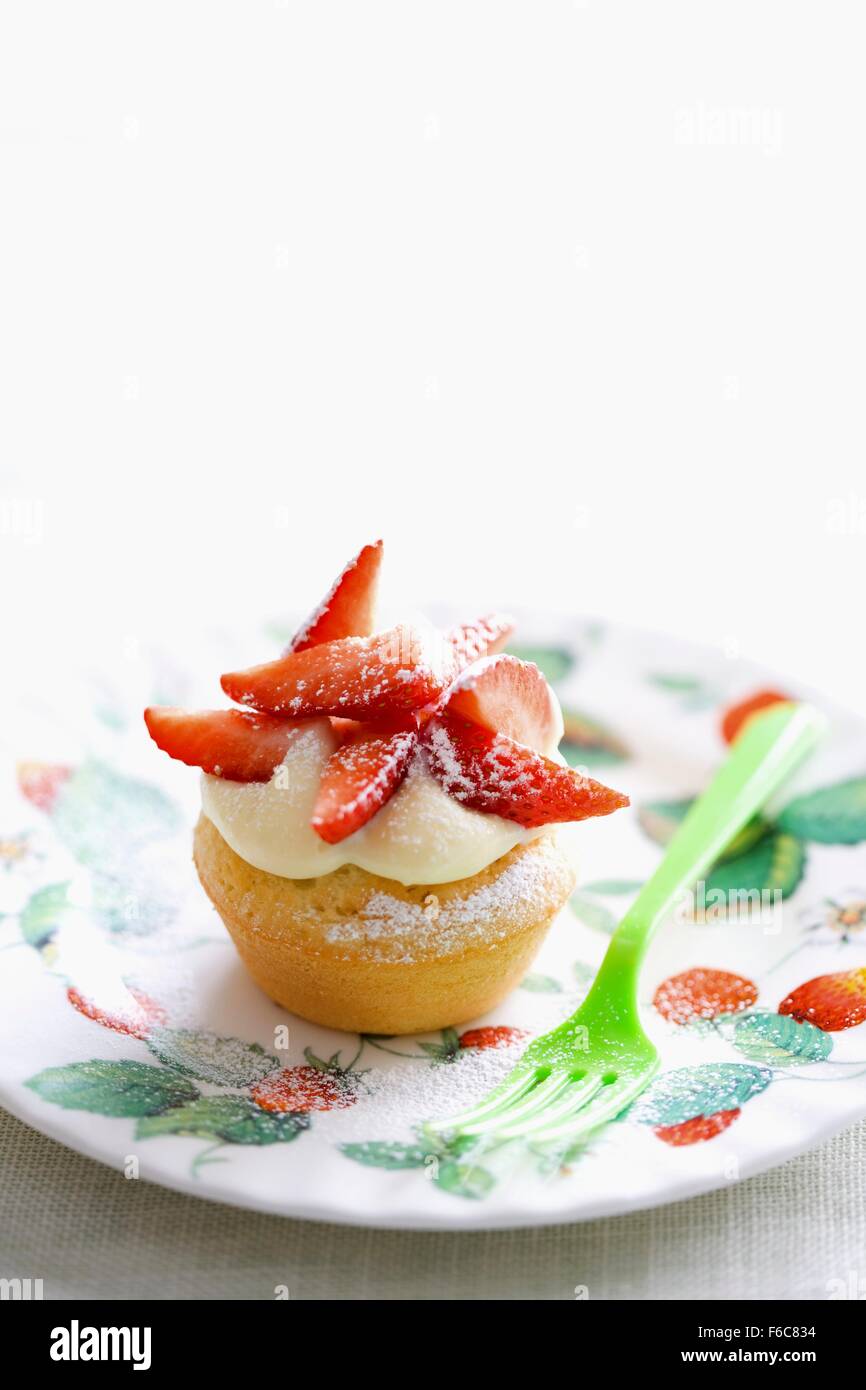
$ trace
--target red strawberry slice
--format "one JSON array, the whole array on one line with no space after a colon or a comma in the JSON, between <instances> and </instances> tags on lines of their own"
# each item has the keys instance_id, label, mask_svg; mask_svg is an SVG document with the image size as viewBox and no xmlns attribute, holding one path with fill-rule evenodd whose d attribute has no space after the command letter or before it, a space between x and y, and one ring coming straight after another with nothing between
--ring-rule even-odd
<instances>
[{"instance_id":1,"label":"red strawberry slice","mask_svg":"<svg viewBox=\"0 0 866 1390\"><path fill-rule=\"evenodd\" d=\"M330 757L323 772L311 822L316 833L329 844L337 844L365 824L387 801L403 780L418 738L415 728L378 728L367 726L348 738Z\"/></svg>"},{"instance_id":2,"label":"red strawberry slice","mask_svg":"<svg viewBox=\"0 0 866 1390\"><path fill-rule=\"evenodd\" d=\"M513 621L505 615L495 613L480 618L473 622L452 627L446 635L446 639L454 650L460 671L480 658L500 651L513 630Z\"/></svg>"},{"instance_id":3,"label":"red strawberry slice","mask_svg":"<svg viewBox=\"0 0 866 1390\"><path fill-rule=\"evenodd\" d=\"M222 689L232 699L260 710L301 718L322 714L366 720L383 715L413 711L439 698L455 675L453 651L432 632L428 633L406 626L400 626L367 638L349 637L288 654L278 660L221 677Z\"/></svg>"},{"instance_id":4,"label":"red strawberry slice","mask_svg":"<svg viewBox=\"0 0 866 1390\"><path fill-rule=\"evenodd\" d=\"M336 717L332 717L330 720L331 727L338 743L342 743L360 730L362 726L358 721Z\"/></svg>"},{"instance_id":5,"label":"red strawberry slice","mask_svg":"<svg viewBox=\"0 0 866 1390\"><path fill-rule=\"evenodd\" d=\"M374 631L376 594L384 544L379 540L372 544L365 546L344 569L320 605L310 616L292 640L288 651L295 652L306 650L320 644L351 636L366 637Z\"/></svg>"},{"instance_id":6,"label":"red strawberry slice","mask_svg":"<svg viewBox=\"0 0 866 1390\"><path fill-rule=\"evenodd\" d=\"M502 615L492 614L472 622L454 627L444 634L445 656L446 664L452 668L451 681L462 671L486 655L498 652L513 630L513 625L510 619ZM423 726L445 707L450 692L447 686L443 693L433 702L418 712L419 725Z\"/></svg>"},{"instance_id":7,"label":"red strawberry slice","mask_svg":"<svg viewBox=\"0 0 866 1390\"><path fill-rule=\"evenodd\" d=\"M227 710L191 712L169 707L150 707L143 713L149 733L158 746L172 757L214 775L241 782L267 782L283 759L297 726L293 721L251 711Z\"/></svg>"},{"instance_id":8,"label":"red strawberry slice","mask_svg":"<svg viewBox=\"0 0 866 1390\"><path fill-rule=\"evenodd\" d=\"M428 724L423 735L431 772L450 795L471 808L501 817L531 828L550 823L574 821L607 814L629 804L627 797L589 778L549 760L533 750L467 720L446 715Z\"/></svg>"},{"instance_id":9,"label":"red strawberry slice","mask_svg":"<svg viewBox=\"0 0 866 1390\"><path fill-rule=\"evenodd\" d=\"M472 721L540 752L558 741L561 725L548 683L537 666L506 654L482 657L464 672L453 685L445 705L447 713Z\"/></svg>"},{"instance_id":10,"label":"red strawberry slice","mask_svg":"<svg viewBox=\"0 0 866 1390\"><path fill-rule=\"evenodd\" d=\"M731 744L743 726L752 715L777 703L790 701L790 697L773 690L762 690L735 705L728 708L724 713L721 724L722 735L727 743Z\"/></svg>"}]
</instances>

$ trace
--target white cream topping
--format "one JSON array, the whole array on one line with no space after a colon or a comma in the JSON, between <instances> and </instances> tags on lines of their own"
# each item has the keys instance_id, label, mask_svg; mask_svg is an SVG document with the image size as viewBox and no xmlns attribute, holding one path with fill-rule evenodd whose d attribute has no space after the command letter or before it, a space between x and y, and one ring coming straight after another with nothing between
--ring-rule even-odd
<instances>
[{"instance_id":1,"label":"white cream topping","mask_svg":"<svg viewBox=\"0 0 866 1390\"><path fill-rule=\"evenodd\" d=\"M241 783L202 774L202 809L232 849L250 865L282 877L302 879L323 875L349 863L406 885L447 882L470 877L538 833L496 816L470 810L445 792L429 772L423 752L417 754L401 787L366 825L337 845L328 845L312 829L310 821L324 764L338 744L328 719L320 718L300 723L282 762L269 783ZM554 756L562 731L561 712L551 692L556 715L547 756Z\"/></svg>"}]
</instances>

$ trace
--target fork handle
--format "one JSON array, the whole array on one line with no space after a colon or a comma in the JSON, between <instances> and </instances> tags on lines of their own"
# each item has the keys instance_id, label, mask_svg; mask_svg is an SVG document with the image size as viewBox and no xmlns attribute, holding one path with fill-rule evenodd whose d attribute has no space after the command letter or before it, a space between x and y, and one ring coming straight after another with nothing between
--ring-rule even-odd
<instances>
[{"instance_id":1,"label":"fork handle","mask_svg":"<svg viewBox=\"0 0 866 1390\"><path fill-rule=\"evenodd\" d=\"M596 1005L603 1009L607 1024L615 1013L625 1022L637 1016L637 983L641 963L654 934L678 898L699 880L734 836L775 791L817 742L826 725L822 716L807 704L783 703L750 718L707 789L691 807L669 843L662 860L621 921L612 938L592 988L582 1008L582 1017Z\"/></svg>"}]
</instances>

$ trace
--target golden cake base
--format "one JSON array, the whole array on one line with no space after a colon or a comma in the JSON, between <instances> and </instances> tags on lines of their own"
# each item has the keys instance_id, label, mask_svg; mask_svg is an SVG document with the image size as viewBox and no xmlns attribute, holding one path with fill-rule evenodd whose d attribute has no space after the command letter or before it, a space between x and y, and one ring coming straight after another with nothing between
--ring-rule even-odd
<instances>
[{"instance_id":1,"label":"golden cake base","mask_svg":"<svg viewBox=\"0 0 866 1390\"><path fill-rule=\"evenodd\" d=\"M314 879L289 880L251 867L230 848L209 819L201 815L194 834L194 859L201 883L219 913L253 979L274 1001L311 1022L351 1032L398 1034L431 1031L475 1018L494 1007L523 978L551 923L574 886L574 872L549 831L521 845L473 877L453 883L407 887L351 865Z\"/></svg>"}]
</instances>

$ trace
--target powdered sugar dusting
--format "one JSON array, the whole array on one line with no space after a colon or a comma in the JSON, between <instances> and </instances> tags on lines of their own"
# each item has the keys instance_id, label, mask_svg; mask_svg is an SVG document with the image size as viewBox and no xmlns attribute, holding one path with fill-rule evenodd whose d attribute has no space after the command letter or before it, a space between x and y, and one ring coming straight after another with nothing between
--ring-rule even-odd
<instances>
[{"instance_id":1,"label":"powdered sugar dusting","mask_svg":"<svg viewBox=\"0 0 866 1390\"><path fill-rule=\"evenodd\" d=\"M368 637L351 636L290 652L276 661L222 676L222 687L230 697L263 710L300 717L328 714L357 713L365 716L420 708L441 696L453 673L453 653L429 624L418 623L413 625L402 624Z\"/></svg>"},{"instance_id":2,"label":"powdered sugar dusting","mask_svg":"<svg viewBox=\"0 0 866 1390\"><path fill-rule=\"evenodd\" d=\"M394 779L401 771L413 748L416 735L412 730L400 732L389 739L385 738L373 740L382 751L383 755L372 775L366 775L370 766L370 757L364 742L344 745L341 751L343 767L350 778L355 777L359 790L342 804L346 813L370 802L378 803L384 791L390 788Z\"/></svg>"},{"instance_id":3,"label":"powdered sugar dusting","mask_svg":"<svg viewBox=\"0 0 866 1390\"><path fill-rule=\"evenodd\" d=\"M472 790L472 783L463 773L460 761L448 732L443 724L438 723L430 727L427 736L427 743L436 759L437 765L437 772L444 789L451 795L463 800Z\"/></svg>"},{"instance_id":4,"label":"powdered sugar dusting","mask_svg":"<svg viewBox=\"0 0 866 1390\"><path fill-rule=\"evenodd\" d=\"M447 640L456 655L461 667L469 666L486 653L496 651L505 641L513 629L513 620L502 613L493 613L482 618L473 623L459 625L451 629L447 635Z\"/></svg>"},{"instance_id":5,"label":"powdered sugar dusting","mask_svg":"<svg viewBox=\"0 0 866 1390\"><path fill-rule=\"evenodd\" d=\"M511 1046L479 1050L468 1048L459 1052L453 1061L431 1065L414 1055L401 1063L380 1053L379 1061L392 1065L379 1066L365 1075L358 1102L352 1109L317 1117L316 1127L322 1137L343 1143L411 1138L413 1130L427 1121L448 1116L472 1105L505 1077L524 1049L526 1039L517 1039ZM393 1044L394 1050L412 1053L417 1046L415 1039L399 1039Z\"/></svg>"},{"instance_id":6,"label":"powdered sugar dusting","mask_svg":"<svg viewBox=\"0 0 866 1390\"><path fill-rule=\"evenodd\" d=\"M380 891L372 893L356 917L323 926L327 943L372 947L377 958L395 963L409 963L426 958L451 955L474 943L502 940L544 912L550 896L550 871L556 851L551 839L544 839L531 854L517 855L500 873L470 893L446 898L430 892L420 903Z\"/></svg>"}]
</instances>

